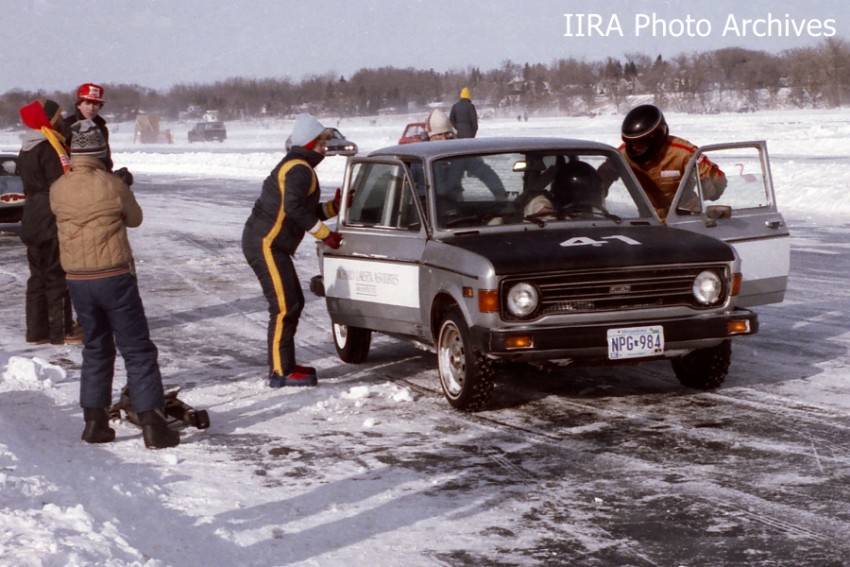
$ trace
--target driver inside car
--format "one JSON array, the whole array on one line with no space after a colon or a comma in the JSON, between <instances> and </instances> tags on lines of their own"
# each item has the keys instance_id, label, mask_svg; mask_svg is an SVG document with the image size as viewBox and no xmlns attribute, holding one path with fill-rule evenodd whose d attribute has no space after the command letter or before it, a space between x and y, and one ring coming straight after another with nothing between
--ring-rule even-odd
<instances>
[{"instance_id":1,"label":"driver inside car","mask_svg":"<svg viewBox=\"0 0 850 567\"><path fill-rule=\"evenodd\" d=\"M575 159L565 163L563 156L557 156L555 177L552 184L552 193L555 199L555 204L559 211L566 212L573 211L584 212L603 209L606 195L606 191L600 177L595 169L587 163Z\"/></svg>"}]
</instances>

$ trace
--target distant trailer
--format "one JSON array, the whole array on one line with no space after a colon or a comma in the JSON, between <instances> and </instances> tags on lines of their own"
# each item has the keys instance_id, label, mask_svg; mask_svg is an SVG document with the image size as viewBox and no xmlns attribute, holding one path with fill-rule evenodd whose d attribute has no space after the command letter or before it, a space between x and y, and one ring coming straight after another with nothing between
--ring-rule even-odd
<instances>
[{"instance_id":1,"label":"distant trailer","mask_svg":"<svg viewBox=\"0 0 850 567\"><path fill-rule=\"evenodd\" d=\"M173 138L170 130L166 130L160 131L160 119L158 115L141 114L137 116L135 124L134 143L173 143Z\"/></svg>"}]
</instances>

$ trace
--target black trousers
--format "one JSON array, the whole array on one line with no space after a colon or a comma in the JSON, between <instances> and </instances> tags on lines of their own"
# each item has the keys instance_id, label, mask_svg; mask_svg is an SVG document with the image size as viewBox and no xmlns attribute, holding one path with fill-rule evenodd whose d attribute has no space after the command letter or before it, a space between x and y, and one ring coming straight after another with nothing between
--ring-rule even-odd
<instances>
[{"instance_id":1,"label":"black trousers","mask_svg":"<svg viewBox=\"0 0 850 567\"><path fill-rule=\"evenodd\" d=\"M268 349L269 376L274 374L285 376L291 373L296 366L295 345L295 335L299 319L305 304L305 298L291 256L281 251L264 245L261 240L254 237L246 232L243 236L243 254L259 280L263 293L269 304Z\"/></svg>"},{"instance_id":2,"label":"black trousers","mask_svg":"<svg viewBox=\"0 0 850 567\"><path fill-rule=\"evenodd\" d=\"M72 306L65 279L65 274L60 262L58 239L52 239L33 245L27 245L27 256L30 273L26 290L26 340L32 342L44 340L61 343L72 330L73 324Z\"/></svg>"}]
</instances>

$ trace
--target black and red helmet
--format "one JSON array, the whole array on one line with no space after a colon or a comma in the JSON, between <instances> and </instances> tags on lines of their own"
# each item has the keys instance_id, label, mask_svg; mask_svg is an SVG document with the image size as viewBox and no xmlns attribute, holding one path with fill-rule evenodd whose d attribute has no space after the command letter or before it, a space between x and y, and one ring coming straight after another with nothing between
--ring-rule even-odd
<instances>
[{"instance_id":1,"label":"black and red helmet","mask_svg":"<svg viewBox=\"0 0 850 567\"><path fill-rule=\"evenodd\" d=\"M670 131L662 112L654 105L647 104L634 107L625 117L622 125L621 134L628 156L636 162L646 161L654 157L664 144Z\"/></svg>"}]
</instances>

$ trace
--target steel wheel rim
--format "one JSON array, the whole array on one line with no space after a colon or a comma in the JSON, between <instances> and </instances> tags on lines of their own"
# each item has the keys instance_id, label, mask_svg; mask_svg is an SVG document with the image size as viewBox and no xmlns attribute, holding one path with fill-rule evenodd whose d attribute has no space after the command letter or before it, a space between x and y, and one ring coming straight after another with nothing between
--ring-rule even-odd
<instances>
[{"instance_id":1,"label":"steel wheel rim","mask_svg":"<svg viewBox=\"0 0 850 567\"><path fill-rule=\"evenodd\" d=\"M344 348L347 343L347 338L348 334L347 327L348 326L334 323L333 326L334 340L335 338L336 343L340 348Z\"/></svg>"},{"instance_id":2,"label":"steel wheel rim","mask_svg":"<svg viewBox=\"0 0 850 567\"><path fill-rule=\"evenodd\" d=\"M444 325L440 338L439 359L440 378L447 392L451 397L456 397L461 393L466 374L466 367L465 350L461 334L457 326L449 322Z\"/></svg>"}]
</instances>

